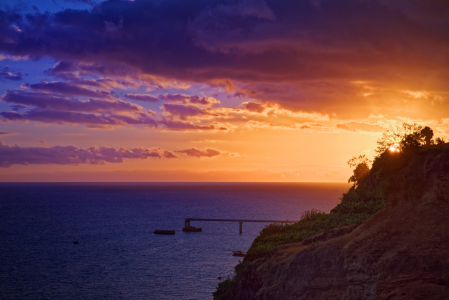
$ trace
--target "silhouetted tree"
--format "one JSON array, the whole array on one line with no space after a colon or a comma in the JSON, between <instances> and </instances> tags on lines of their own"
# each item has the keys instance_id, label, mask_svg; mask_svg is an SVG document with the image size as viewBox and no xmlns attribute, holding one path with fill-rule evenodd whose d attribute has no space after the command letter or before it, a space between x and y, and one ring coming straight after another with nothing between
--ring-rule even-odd
<instances>
[{"instance_id":1,"label":"silhouetted tree","mask_svg":"<svg viewBox=\"0 0 449 300\"><path fill-rule=\"evenodd\" d=\"M432 138L434 134L432 129L427 126L421 130L421 136L424 140L425 144L425 146L428 146L432 144L433 143Z\"/></svg>"},{"instance_id":2,"label":"silhouetted tree","mask_svg":"<svg viewBox=\"0 0 449 300\"><path fill-rule=\"evenodd\" d=\"M436 137L436 144L439 145L445 144L445 142L444 138L442 138L438 137L437 139Z\"/></svg>"},{"instance_id":3,"label":"silhouetted tree","mask_svg":"<svg viewBox=\"0 0 449 300\"><path fill-rule=\"evenodd\" d=\"M400 143L401 149L403 151L413 150L417 149L421 146L420 139L421 141L421 136L418 134L409 134L411 135L407 135Z\"/></svg>"},{"instance_id":4,"label":"silhouetted tree","mask_svg":"<svg viewBox=\"0 0 449 300\"><path fill-rule=\"evenodd\" d=\"M415 124L404 123L400 126L398 126L383 133L382 137L377 141L378 146L376 150L375 150L379 155L387 150L390 146L395 145L401 146L401 142L405 140L408 137L418 141L421 140L421 136L422 126Z\"/></svg>"},{"instance_id":5,"label":"silhouetted tree","mask_svg":"<svg viewBox=\"0 0 449 300\"><path fill-rule=\"evenodd\" d=\"M353 171L353 175L348 179L348 183L352 182L355 184L353 185L358 185L362 179L366 177L369 173L370 169L368 165L371 161L363 154L364 155L355 156L350 159L347 163L351 168L355 167Z\"/></svg>"}]
</instances>

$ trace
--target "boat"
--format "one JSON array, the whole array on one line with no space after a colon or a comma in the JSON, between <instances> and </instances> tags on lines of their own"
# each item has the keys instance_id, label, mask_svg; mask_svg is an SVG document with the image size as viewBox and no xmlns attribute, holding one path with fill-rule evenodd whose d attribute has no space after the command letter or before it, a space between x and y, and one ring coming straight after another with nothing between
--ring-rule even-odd
<instances>
[{"instance_id":1,"label":"boat","mask_svg":"<svg viewBox=\"0 0 449 300\"><path fill-rule=\"evenodd\" d=\"M157 234L169 235L173 235L175 234L175 230L156 230L152 233Z\"/></svg>"},{"instance_id":2,"label":"boat","mask_svg":"<svg viewBox=\"0 0 449 300\"><path fill-rule=\"evenodd\" d=\"M235 256L244 257L245 255L245 253L243 253L240 251L233 251L233 256Z\"/></svg>"},{"instance_id":3,"label":"boat","mask_svg":"<svg viewBox=\"0 0 449 300\"><path fill-rule=\"evenodd\" d=\"M192 226L190 227L186 227L182 228L182 231L187 232L202 232L202 228L197 228Z\"/></svg>"}]
</instances>

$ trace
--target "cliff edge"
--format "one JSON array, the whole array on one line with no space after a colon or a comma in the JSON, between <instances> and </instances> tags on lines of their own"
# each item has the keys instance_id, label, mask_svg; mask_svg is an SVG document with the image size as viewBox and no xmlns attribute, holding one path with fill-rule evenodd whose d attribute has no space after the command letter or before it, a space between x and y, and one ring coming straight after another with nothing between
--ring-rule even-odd
<instances>
[{"instance_id":1,"label":"cliff edge","mask_svg":"<svg viewBox=\"0 0 449 300\"><path fill-rule=\"evenodd\" d=\"M261 257L246 263L244 269L233 284L230 293L214 299L305 299L309 300L316 299L368 300L381 299L395 300L410 299L449 299L449 147L445 147L438 149L428 149L408 156L395 168L389 171L390 183L385 193L386 206L362 223L334 229L306 239L299 243L288 244L280 246ZM365 186L375 186L379 184L379 173L393 163L394 157L384 158L384 165L374 165L370 174L364 182Z\"/></svg>"}]
</instances>

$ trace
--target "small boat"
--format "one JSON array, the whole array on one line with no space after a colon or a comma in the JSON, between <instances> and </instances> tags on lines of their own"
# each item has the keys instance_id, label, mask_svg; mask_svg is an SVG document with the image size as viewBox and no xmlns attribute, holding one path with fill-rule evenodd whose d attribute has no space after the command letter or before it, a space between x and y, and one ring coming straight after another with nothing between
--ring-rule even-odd
<instances>
[{"instance_id":1,"label":"small boat","mask_svg":"<svg viewBox=\"0 0 449 300\"><path fill-rule=\"evenodd\" d=\"M181 231L188 232L202 232L202 228L190 227L185 227L181 229L183 230Z\"/></svg>"},{"instance_id":2,"label":"small boat","mask_svg":"<svg viewBox=\"0 0 449 300\"><path fill-rule=\"evenodd\" d=\"M175 234L175 230L156 230L152 233L157 234L169 235L173 235Z\"/></svg>"},{"instance_id":3,"label":"small boat","mask_svg":"<svg viewBox=\"0 0 449 300\"><path fill-rule=\"evenodd\" d=\"M233 256L235 256L244 257L245 255L245 253L243 253L240 251L233 251Z\"/></svg>"}]
</instances>

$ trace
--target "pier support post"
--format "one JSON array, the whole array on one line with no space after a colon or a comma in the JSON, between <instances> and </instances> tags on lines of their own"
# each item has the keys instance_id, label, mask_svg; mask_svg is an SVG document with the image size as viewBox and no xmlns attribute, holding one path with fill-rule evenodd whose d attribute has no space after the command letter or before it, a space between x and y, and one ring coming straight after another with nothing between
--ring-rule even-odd
<instances>
[{"instance_id":1,"label":"pier support post","mask_svg":"<svg viewBox=\"0 0 449 300\"><path fill-rule=\"evenodd\" d=\"M239 224L239 234L242 234L242 226L243 222L240 221Z\"/></svg>"}]
</instances>

